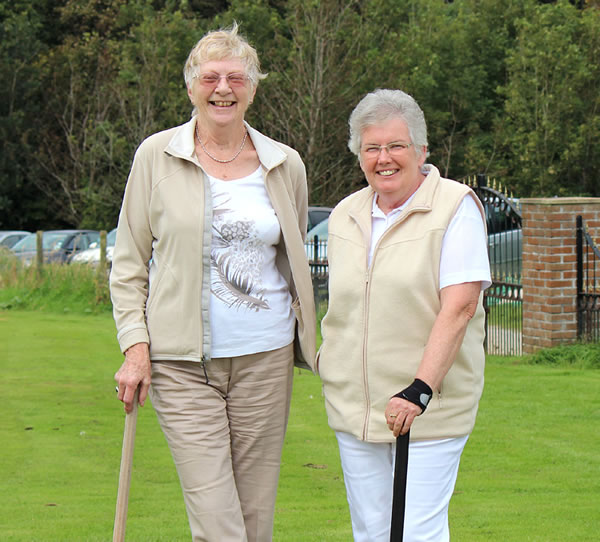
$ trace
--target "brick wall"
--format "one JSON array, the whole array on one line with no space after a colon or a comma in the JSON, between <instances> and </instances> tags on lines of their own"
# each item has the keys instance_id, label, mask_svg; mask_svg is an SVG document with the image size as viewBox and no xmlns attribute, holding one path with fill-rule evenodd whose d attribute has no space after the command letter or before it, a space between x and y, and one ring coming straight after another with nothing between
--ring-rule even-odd
<instances>
[{"instance_id":1,"label":"brick wall","mask_svg":"<svg viewBox=\"0 0 600 542\"><path fill-rule=\"evenodd\" d=\"M523 224L523 266L522 273L523 295L523 331L522 344L524 353L530 353L539 349L572 342L577 339L576 286L576 216L581 215L593 239L600 245L600 198L531 198L521 200Z\"/></svg>"}]
</instances>

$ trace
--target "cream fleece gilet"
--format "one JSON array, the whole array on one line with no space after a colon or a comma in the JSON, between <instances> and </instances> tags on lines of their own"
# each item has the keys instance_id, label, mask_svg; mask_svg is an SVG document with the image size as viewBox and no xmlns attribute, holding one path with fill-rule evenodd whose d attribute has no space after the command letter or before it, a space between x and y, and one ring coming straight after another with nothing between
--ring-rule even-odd
<instances>
[{"instance_id":1,"label":"cream fleece gilet","mask_svg":"<svg viewBox=\"0 0 600 542\"><path fill-rule=\"evenodd\" d=\"M316 367L322 379L329 424L334 430L350 433L359 439L371 442L391 442L395 440L385 421L384 411L390 397L410 384L414 378L435 319L440 309L439 284L440 255L444 234L462 199L472 194L483 213L480 202L468 187L451 180L441 178L437 169L433 167L395 224L388 229L377 244L370 268L367 263L370 239L372 202L375 191L368 187L344 199L331 214L329 221L328 247L329 269L329 309L322 323L323 344L317 357ZM441 439L467 435L472 431L483 386L484 368L484 313L481 295L475 316L470 320L460 351L425 413L416 418L411 429L411 438L415 440Z\"/></svg>"}]
</instances>

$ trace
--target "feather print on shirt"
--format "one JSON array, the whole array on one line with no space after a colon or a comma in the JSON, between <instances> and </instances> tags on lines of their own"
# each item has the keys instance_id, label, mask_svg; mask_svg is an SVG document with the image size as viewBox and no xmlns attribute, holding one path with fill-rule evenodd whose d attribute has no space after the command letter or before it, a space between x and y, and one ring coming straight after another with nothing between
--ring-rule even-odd
<instances>
[{"instance_id":1,"label":"feather print on shirt","mask_svg":"<svg viewBox=\"0 0 600 542\"><path fill-rule=\"evenodd\" d=\"M264 289L261 282L263 258L260 241L253 221L247 220L227 221L227 214L231 211L223 206L227 201L214 208L213 217L213 245L211 249L211 264L216 272L212 276L211 292L227 306L239 309L243 307L254 311L271 309L268 302L264 297Z\"/></svg>"}]
</instances>

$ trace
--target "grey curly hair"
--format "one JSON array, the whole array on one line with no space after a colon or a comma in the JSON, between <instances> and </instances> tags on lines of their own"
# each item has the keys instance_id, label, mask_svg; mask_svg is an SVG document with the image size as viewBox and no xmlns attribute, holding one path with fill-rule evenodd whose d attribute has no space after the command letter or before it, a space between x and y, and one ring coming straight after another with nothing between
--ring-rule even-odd
<instances>
[{"instance_id":1,"label":"grey curly hair","mask_svg":"<svg viewBox=\"0 0 600 542\"><path fill-rule=\"evenodd\" d=\"M362 140L362 133L365 128L382 123L392 118L400 118L406 123L410 137L418 156L423 155L423 148L428 146L426 121L422 110L412 96L400 90L378 89L363 97L351 114L349 120L350 135L348 144L349 150L359 157Z\"/></svg>"}]
</instances>

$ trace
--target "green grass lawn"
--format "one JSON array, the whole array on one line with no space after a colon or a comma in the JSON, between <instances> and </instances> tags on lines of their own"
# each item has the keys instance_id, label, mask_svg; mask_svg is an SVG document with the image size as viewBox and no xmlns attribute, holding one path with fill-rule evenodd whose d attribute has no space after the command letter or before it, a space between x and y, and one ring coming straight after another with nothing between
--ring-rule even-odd
<instances>
[{"instance_id":1,"label":"green grass lawn","mask_svg":"<svg viewBox=\"0 0 600 542\"><path fill-rule=\"evenodd\" d=\"M110 315L55 314L29 311L0 310L0 392L2 396L0 471L0 541L111 541L124 420L122 409L115 396L113 375L121 362ZM567 365L525 364L501 358L490 358L486 371L486 387L476 428L466 448L450 513L452 540L462 541L596 541L600 530L600 370ZM351 528L334 434L327 428L319 379L305 371L296 371L289 427L284 452L275 523L274 541L351 541ZM149 402L139 413L127 530L127 541L188 541L190 537L175 469Z\"/></svg>"}]
</instances>

